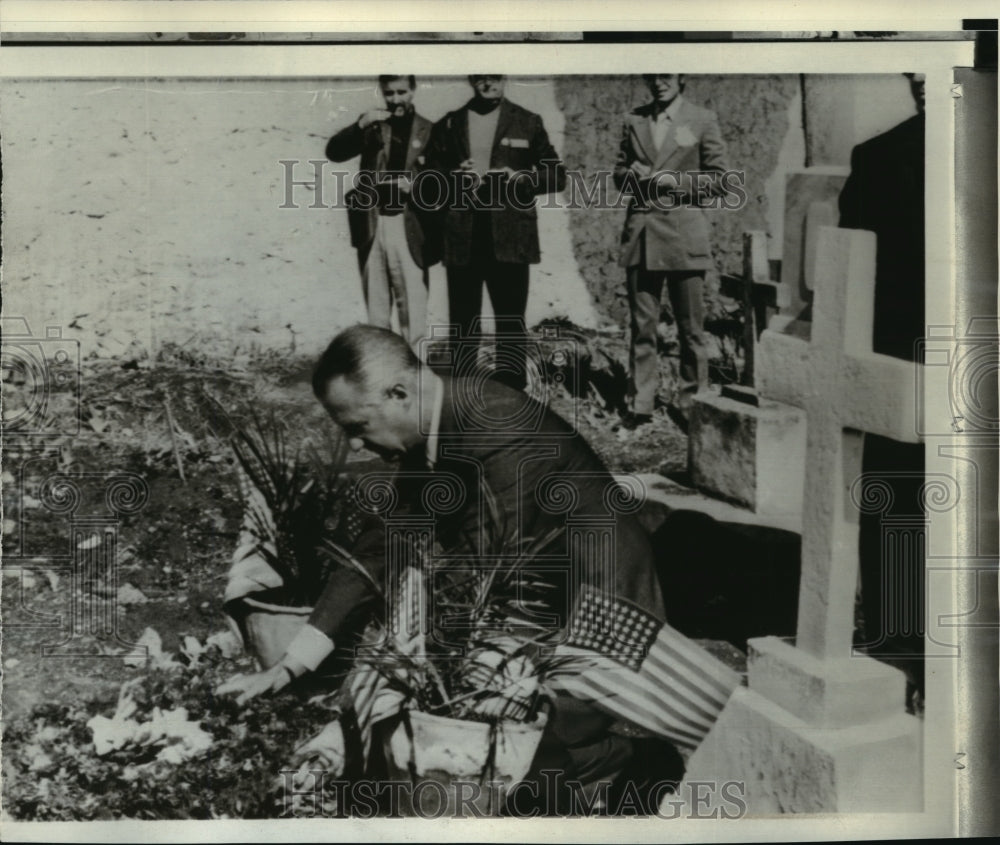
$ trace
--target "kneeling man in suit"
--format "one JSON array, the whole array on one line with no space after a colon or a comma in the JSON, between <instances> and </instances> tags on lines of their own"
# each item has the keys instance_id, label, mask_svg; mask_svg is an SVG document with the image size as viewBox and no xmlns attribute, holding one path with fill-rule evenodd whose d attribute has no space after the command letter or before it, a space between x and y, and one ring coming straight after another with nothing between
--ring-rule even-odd
<instances>
[{"instance_id":1,"label":"kneeling man in suit","mask_svg":"<svg viewBox=\"0 0 1000 845\"><path fill-rule=\"evenodd\" d=\"M706 735L740 679L736 673L664 622L664 606L651 543L618 483L584 439L563 419L522 392L494 380L454 378L431 371L396 334L369 326L355 326L338 335L320 358L313 377L314 393L357 451L364 447L399 467L394 501L434 518L435 536L447 550L458 540L500 529L505 548L522 548L530 539L558 535L558 548L546 548L539 566L552 571L554 560L565 560L565 576L551 575L553 586L544 593L545 610L554 617L555 655L566 662L545 680L553 709L530 775L543 783L543 771L557 769L564 778L586 784L612 780L650 742L692 748ZM386 584L391 567L387 551L377 543L362 542L358 560L371 577L347 567L334 570L308 621L275 668L232 681L223 691L240 693L242 700L280 688L317 667L343 638L360 608L376 614L381 610L371 581ZM428 513L427 486L446 478L456 483L457 499ZM483 488L490 489L503 519L487 526ZM569 792L546 797L548 809L565 808ZM572 539L570 522L590 537ZM594 542L593 531L604 531L604 542ZM655 782L657 771L638 773Z\"/></svg>"}]
</instances>

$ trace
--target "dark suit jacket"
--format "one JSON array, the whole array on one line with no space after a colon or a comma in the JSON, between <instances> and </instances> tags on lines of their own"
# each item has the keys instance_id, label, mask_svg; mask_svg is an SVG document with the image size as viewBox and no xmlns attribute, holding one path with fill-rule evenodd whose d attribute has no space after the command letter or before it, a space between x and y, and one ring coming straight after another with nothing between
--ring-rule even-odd
<instances>
[{"instance_id":1,"label":"dark suit jacket","mask_svg":"<svg viewBox=\"0 0 1000 845\"><path fill-rule=\"evenodd\" d=\"M492 380L481 382L446 379L436 465L429 474L422 449L401 467L396 486L401 509L409 516L432 516L438 538L446 550L454 547L464 535L478 537L482 528L480 478L486 482L506 520L504 538L515 541L541 537L554 527L564 527L568 519L605 527L611 518L614 532L614 557L607 572L617 596L631 600L659 618L664 619L663 599L653 563L652 549L647 534L633 515L610 512L607 502L615 497L616 482L590 447L563 419L517 391ZM334 571L310 618L310 624L337 640L342 628L365 605L371 611L372 590L362 577L347 568ZM386 559L382 532L374 529L363 536L354 553L379 582L385 578ZM442 476L458 479L465 492L447 515L441 498L424 494L429 480ZM551 610L561 615L571 608L577 583L552 572ZM555 570L570 569L571 554L564 536L546 553L553 556ZM530 417L530 432L502 425L499 420L523 420ZM558 480L571 486L574 494L565 499L549 486ZM556 506L575 499L569 511ZM593 583L594 579L585 573L583 579Z\"/></svg>"},{"instance_id":2,"label":"dark suit jacket","mask_svg":"<svg viewBox=\"0 0 1000 845\"><path fill-rule=\"evenodd\" d=\"M924 336L924 259L924 114L918 114L884 133L856 146L851 155L851 172L839 198L840 227L874 231L877 241L873 351L913 360L915 340Z\"/></svg>"},{"instance_id":3,"label":"dark suit jacket","mask_svg":"<svg viewBox=\"0 0 1000 845\"><path fill-rule=\"evenodd\" d=\"M533 183L524 189L520 209L501 200L502 209L475 212L470 202L459 203L457 192L451 191L443 211L444 263L448 266L468 266L472 257L472 237L474 214L481 213L490 215L495 261L514 263L537 263L540 259L536 209L531 197L562 190L565 183L565 169L549 139L540 116L504 99L499 106L500 111L489 164L490 169L509 167L515 171L527 171L533 173ZM448 114L434 125L426 152L426 165L448 176L469 158L468 116L469 104Z\"/></svg>"},{"instance_id":4,"label":"dark suit jacket","mask_svg":"<svg viewBox=\"0 0 1000 845\"><path fill-rule=\"evenodd\" d=\"M361 155L360 170L376 175L386 170L391 145L391 129L389 123L384 121L371 124L362 130L355 121L330 138L326 148L326 157L335 162L342 162ZM440 260L439 238L430 230L434 223L409 200L404 209L404 226L410 253L419 267L426 268ZM374 239L379 212L374 203L365 203L365 208L352 207L357 194L350 191L347 196L351 244L358 249L363 261ZM407 147L404 170L414 174L428 142L432 126L430 121L415 112Z\"/></svg>"},{"instance_id":5,"label":"dark suit jacket","mask_svg":"<svg viewBox=\"0 0 1000 845\"><path fill-rule=\"evenodd\" d=\"M639 264L643 256L643 238L645 249L645 268L652 270L706 270L712 267L708 222L703 211L691 204L695 193L692 174L696 172L724 173L727 169L726 152L715 113L682 100L661 148L656 150L650 126L653 103L638 107L626 116L614 177L618 189L628 186L629 164L637 161L651 167L654 172L675 171L682 175L678 180L664 177L659 184L660 205L666 205L668 191L678 190L684 193L676 208L666 209L631 201L628 207L621 242L620 264L625 267ZM721 182L714 178L710 196L720 196L723 190Z\"/></svg>"}]
</instances>

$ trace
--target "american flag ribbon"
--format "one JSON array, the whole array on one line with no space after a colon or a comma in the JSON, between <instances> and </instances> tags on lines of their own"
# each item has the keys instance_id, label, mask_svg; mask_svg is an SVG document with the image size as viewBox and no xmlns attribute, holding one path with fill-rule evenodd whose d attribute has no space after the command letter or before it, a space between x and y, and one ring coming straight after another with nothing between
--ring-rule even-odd
<instances>
[{"instance_id":1,"label":"american flag ribbon","mask_svg":"<svg viewBox=\"0 0 1000 845\"><path fill-rule=\"evenodd\" d=\"M586 583L581 590L565 642L556 647L557 666L548 677L549 685L595 706L620 719L664 737L678 745L691 748L696 747L712 727L742 677L693 641L627 600L611 596Z\"/></svg>"},{"instance_id":2,"label":"american flag ribbon","mask_svg":"<svg viewBox=\"0 0 1000 845\"><path fill-rule=\"evenodd\" d=\"M425 643L421 625L424 607L423 592L425 587L423 573L415 567L406 567L400 575L398 591L384 635L389 637L391 646L384 662L380 664L378 655L357 661L345 680L348 697L356 715L366 753L370 744L372 726L377 722L396 714L405 703L406 697L403 692L392 685L385 673L400 672L405 677L404 670L392 667L393 655L402 655L415 660L422 659ZM371 629L372 640L377 639L378 633ZM372 642L366 635L366 641Z\"/></svg>"},{"instance_id":3,"label":"american flag ribbon","mask_svg":"<svg viewBox=\"0 0 1000 845\"><path fill-rule=\"evenodd\" d=\"M385 677L373 666L366 664L348 675L350 701L355 713L362 737L363 745L366 755L370 746L373 724L397 714L404 704L405 696L398 690L393 688Z\"/></svg>"}]
</instances>

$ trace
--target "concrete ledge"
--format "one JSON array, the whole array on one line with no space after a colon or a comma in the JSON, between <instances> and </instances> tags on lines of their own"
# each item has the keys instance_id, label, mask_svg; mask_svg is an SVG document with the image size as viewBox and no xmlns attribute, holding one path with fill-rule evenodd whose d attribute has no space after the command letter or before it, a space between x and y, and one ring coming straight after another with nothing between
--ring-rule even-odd
<instances>
[{"instance_id":1,"label":"concrete ledge","mask_svg":"<svg viewBox=\"0 0 1000 845\"><path fill-rule=\"evenodd\" d=\"M807 724L819 727L838 727L864 725L891 717L898 713L905 698L905 675L899 670L869 657L862 656L820 660L776 637L752 638L748 643L748 682L752 689Z\"/></svg>"},{"instance_id":2,"label":"concrete ledge","mask_svg":"<svg viewBox=\"0 0 1000 845\"><path fill-rule=\"evenodd\" d=\"M724 397L712 390L697 395L693 400L689 438L689 467L692 481L697 488L711 495L722 497L760 513L795 519L801 514L806 435L805 413L802 409L764 398L755 406Z\"/></svg>"},{"instance_id":3,"label":"concrete ledge","mask_svg":"<svg viewBox=\"0 0 1000 845\"><path fill-rule=\"evenodd\" d=\"M901 714L860 726L841 728L821 728L806 724L753 690L742 688L736 690L715 726L688 761L684 784L711 783L721 790L728 783L728 791L742 790L749 817L789 813L876 812L916 812L922 808L922 726L918 718ZM679 796L693 793L682 785Z\"/></svg>"},{"instance_id":4,"label":"concrete ledge","mask_svg":"<svg viewBox=\"0 0 1000 845\"><path fill-rule=\"evenodd\" d=\"M717 521L774 528L801 534L801 514L762 514L694 491L655 473L616 476L627 491L632 492L636 479L642 485L644 503L658 504L669 511L694 511L708 515ZM657 526L655 519L645 523L646 530L653 534Z\"/></svg>"}]
</instances>

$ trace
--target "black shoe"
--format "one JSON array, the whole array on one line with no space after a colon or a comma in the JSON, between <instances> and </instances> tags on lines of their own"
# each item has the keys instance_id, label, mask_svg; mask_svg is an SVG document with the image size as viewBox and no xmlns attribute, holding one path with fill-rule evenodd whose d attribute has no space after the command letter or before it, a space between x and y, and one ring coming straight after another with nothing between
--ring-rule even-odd
<instances>
[{"instance_id":1,"label":"black shoe","mask_svg":"<svg viewBox=\"0 0 1000 845\"><path fill-rule=\"evenodd\" d=\"M638 413L633 413L629 412L623 419L620 427L628 430L633 431L642 426L653 422L652 414Z\"/></svg>"}]
</instances>

